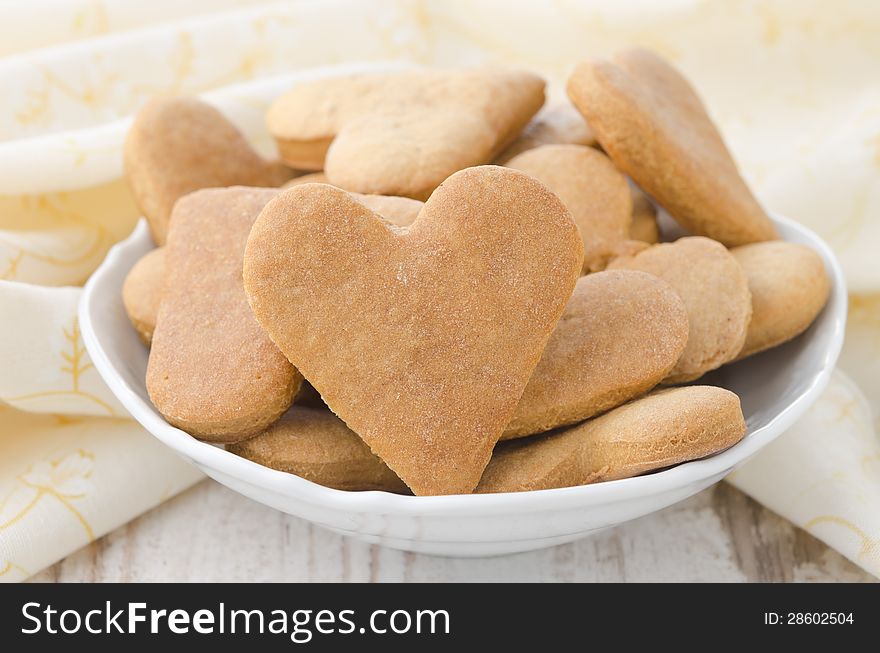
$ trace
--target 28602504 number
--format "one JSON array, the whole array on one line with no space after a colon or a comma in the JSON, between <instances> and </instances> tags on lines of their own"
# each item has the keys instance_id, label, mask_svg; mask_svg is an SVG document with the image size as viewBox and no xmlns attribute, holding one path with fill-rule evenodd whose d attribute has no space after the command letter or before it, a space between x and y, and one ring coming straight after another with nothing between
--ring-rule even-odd
<instances>
[{"instance_id":1,"label":"28602504 number","mask_svg":"<svg viewBox=\"0 0 880 653\"><path fill-rule=\"evenodd\" d=\"M787 623L794 625L808 625L813 624L822 625L849 624L853 623L853 613L831 613L821 612L812 613L788 612L786 619Z\"/></svg>"},{"instance_id":2,"label":"28602504 number","mask_svg":"<svg viewBox=\"0 0 880 653\"><path fill-rule=\"evenodd\" d=\"M789 612L785 613L771 612L764 612L764 621L765 625L833 625L848 624L852 625L854 621L853 613L836 612Z\"/></svg>"},{"instance_id":3,"label":"28602504 number","mask_svg":"<svg viewBox=\"0 0 880 653\"><path fill-rule=\"evenodd\" d=\"M789 612L787 619L789 624L851 624L853 620L852 612Z\"/></svg>"}]
</instances>

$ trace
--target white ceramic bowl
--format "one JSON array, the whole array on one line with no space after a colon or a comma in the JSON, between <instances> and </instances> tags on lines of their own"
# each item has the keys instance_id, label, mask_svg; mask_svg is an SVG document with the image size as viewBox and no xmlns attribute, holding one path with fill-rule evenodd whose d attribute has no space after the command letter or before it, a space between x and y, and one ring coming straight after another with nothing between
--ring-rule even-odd
<instances>
[{"instance_id":1,"label":"white ceramic bowl","mask_svg":"<svg viewBox=\"0 0 880 653\"><path fill-rule=\"evenodd\" d=\"M827 245L816 234L786 218L776 217L775 221L784 239L809 245L822 255L833 283L830 299L821 315L806 333L790 343L712 373L699 381L725 387L739 394L749 430L743 440L723 453L645 476L578 487L521 493L421 497L403 496L378 491L348 492L330 489L286 473L269 469L197 440L165 422L150 402L144 385L148 353L127 319L120 297L125 276L136 261L154 245L142 220L128 239L112 248L106 259L85 286L78 314L84 341L97 370L122 404L145 429L214 479L252 499L346 535L400 549L443 555L468 556L496 555L547 547L571 541L669 506L713 484L784 431L807 410L825 387L842 346L847 306L845 283L839 265Z\"/></svg>"}]
</instances>

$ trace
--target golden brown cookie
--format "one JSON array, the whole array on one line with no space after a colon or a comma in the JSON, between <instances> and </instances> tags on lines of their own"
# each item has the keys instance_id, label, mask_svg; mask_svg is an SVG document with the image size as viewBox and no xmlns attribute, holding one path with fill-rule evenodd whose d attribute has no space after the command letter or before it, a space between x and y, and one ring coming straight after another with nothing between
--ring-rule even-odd
<instances>
[{"instance_id":1,"label":"golden brown cookie","mask_svg":"<svg viewBox=\"0 0 880 653\"><path fill-rule=\"evenodd\" d=\"M397 196L375 195L356 193L349 193L363 204L380 215L388 222L399 227L406 227L414 222L424 203L418 200ZM290 186L302 184L294 184Z\"/></svg>"},{"instance_id":2,"label":"golden brown cookie","mask_svg":"<svg viewBox=\"0 0 880 653\"><path fill-rule=\"evenodd\" d=\"M632 193L632 219L629 230L629 239L640 241L650 244L655 244L661 241L657 219L657 209L646 194L631 182L630 186Z\"/></svg>"},{"instance_id":3,"label":"golden brown cookie","mask_svg":"<svg viewBox=\"0 0 880 653\"><path fill-rule=\"evenodd\" d=\"M504 431L503 440L541 432L580 421L621 404L649 390L663 379L675 365L686 345L688 334L688 319L684 303L669 284L650 274L629 270L617 270L596 273L580 278L565 309L520 400L513 418Z\"/></svg>"},{"instance_id":4,"label":"golden brown cookie","mask_svg":"<svg viewBox=\"0 0 880 653\"><path fill-rule=\"evenodd\" d=\"M728 246L733 246L778 238L774 226L743 180L720 134L712 122L696 92L679 72L656 54L644 49L631 49L618 53L612 61L597 59L578 65L568 81L568 95L588 121L602 147L616 164L656 200L691 233L710 237Z\"/></svg>"},{"instance_id":5,"label":"golden brown cookie","mask_svg":"<svg viewBox=\"0 0 880 653\"><path fill-rule=\"evenodd\" d=\"M374 454L366 444L339 419L328 410L294 406L264 432L252 438L227 446L227 450L249 460L273 469L293 474L318 484L336 489L353 491L382 490L398 493L409 493L407 486Z\"/></svg>"},{"instance_id":6,"label":"golden brown cookie","mask_svg":"<svg viewBox=\"0 0 880 653\"><path fill-rule=\"evenodd\" d=\"M393 228L348 193L328 185L311 184L290 188L266 206L252 229L245 256L244 281L253 312L276 344L312 383L332 410L419 495L472 492L516 405L575 284L582 261L582 243L567 210L549 190L526 174L495 166L481 166L457 172L437 188L410 229Z\"/></svg>"},{"instance_id":7,"label":"golden brown cookie","mask_svg":"<svg viewBox=\"0 0 880 653\"><path fill-rule=\"evenodd\" d=\"M374 212L378 214L388 222L398 227L409 227L416 219L425 203L406 197L375 195L368 195L352 193L355 198Z\"/></svg>"},{"instance_id":8,"label":"golden brown cookie","mask_svg":"<svg viewBox=\"0 0 880 653\"><path fill-rule=\"evenodd\" d=\"M135 201L148 221L154 241L160 246L165 243L172 207L177 199L190 192L203 188L239 185L272 187L281 185L294 173L279 163L265 160L254 151L239 130L212 106L190 96L152 99L136 115L127 136L124 151L125 170Z\"/></svg>"},{"instance_id":9,"label":"golden brown cookie","mask_svg":"<svg viewBox=\"0 0 880 653\"><path fill-rule=\"evenodd\" d=\"M688 342L681 357L664 382L677 383L693 380L735 358L743 346L751 315L751 298L745 273L730 253L719 243L704 237L685 237L675 242L654 245L634 256L620 258L611 262L608 269L636 269L656 275L669 283L683 299L688 312L689 328Z\"/></svg>"},{"instance_id":10,"label":"golden brown cookie","mask_svg":"<svg viewBox=\"0 0 880 653\"><path fill-rule=\"evenodd\" d=\"M811 249L802 245L780 241L747 245L735 248L731 252L746 274L752 298L752 315L744 346L738 357L740 359L791 340L806 330L822 310L830 294L831 284L821 257Z\"/></svg>"},{"instance_id":11,"label":"golden brown cookie","mask_svg":"<svg viewBox=\"0 0 880 653\"><path fill-rule=\"evenodd\" d=\"M641 240L634 240L628 239L617 243L609 250L608 257L605 261L601 269L607 269L610 262L619 258L631 257L651 247L650 244Z\"/></svg>"},{"instance_id":12,"label":"golden brown cookie","mask_svg":"<svg viewBox=\"0 0 880 653\"><path fill-rule=\"evenodd\" d=\"M122 291L122 299L127 314L144 345L150 346L162 295L165 269L165 261L164 248L157 248L144 255L130 270L125 280Z\"/></svg>"},{"instance_id":13,"label":"golden brown cookie","mask_svg":"<svg viewBox=\"0 0 880 653\"><path fill-rule=\"evenodd\" d=\"M320 171L298 176L290 180L281 186L282 190L288 188L306 183L328 183L326 176L322 171Z\"/></svg>"},{"instance_id":14,"label":"golden brown cookie","mask_svg":"<svg viewBox=\"0 0 880 653\"><path fill-rule=\"evenodd\" d=\"M242 257L251 226L265 204L279 193L276 189L232 188L199 190L180 199L175 206L167 244L165 284L147 369L146 384L151 400L166 420L196 437L214 442L236 442L258 433L275 421L290 405L302 379L253 317L242 284Z\"/></svg>"},{"instance_id":15,"label":"golden brown cookie","mask_svg":"<svg viewBox=\"0 0 880 653\"><path fill-rule=\"evenodd\" d=\"M573 486L631 477L716 453L738 443L746 430L737 395L720 388L708 386L690 386L656 391L591 420L541 436L498 445L477 489L478 493L521 491ZM227 446L227 450L270 468L295 474L322 485L347 490L381 490L398 493L407 491L405 484L350 430L327 410L294 407L266 432L243 442Z\"/></svg>"},{"instance_id":16,"label":"golden brown cookie","mask_svg":"<svg viewBox=\"0 0 880 653\"><path fill-rule=\"evenodd\" d=\"M580 232L584 245L584 273L603 269L615 245L627 238L632 217L632 195L626 179L605 154L591 147L576 145L545 145L527 151L509 160L507 166L524 172L539 180L558 196L569 210Z\"/></svg>"},{"instance_id":17,"label":"golden brown cookie","mask_svg":"<svg viewBox=\"0 0 880 653\"><path fill-rule=\"evenodd\" d=\"M283 160L297 169L324 170L328 181L346 190L368 194L395 195L424 199L448 176L458 170L490 161L517 135L544 102L544 81L528 72L501 69L479 68L457 71L427 71L364 75L317 80L299 85L272 104L267 116L267 125L278 144Z\"/></svg>"},{"instance_id":18,"label":"golden brown cookie","mask_svg":"<svg viewBox=\"0 0 880 653\"><path fill-rule=\"evenodd\" d=\"M374 212L378 213L390 223L400 227L408 226L415 220L424 203L407 197L351 193ZM301 176L285 184L282 188L288 188L306 183L328 183L325 175L321 172Z\"/></svg>"},{"instance_id":19,"label":"golden brown cookie","mask_svg":"<svg viewBox=\"0 0 880 653\"><path fill-rule=\"evenodd\" d=\"M544 145L559 144L583 145L592 147L597 145L595 137L582 115L568 102L545 106L524 128L520 134L496 159L497 165L505 165L514 157L526 151Z\"/></svg>"},{"instance_id":20,"label":"golden brown cookie","mask_svg":"<svg viewBox=\"0 0 880 653\"><path fill-rule=\"evenodd\" d=\"M710 386L691 386L655 391L589 421L543 436L499 444L476 490L480 493L515 492L576 486L631 477L708 456L728 448L743 438L746 428L738 397L725 389Z\"/></svg>"},{"instance_id":21,"label":"golden brown cookie","mask_svg":"<svg viewBox=\"0 0 880 653\"><path fill-rule=\"evenodd\" d=\"M164 257L164 246L150 252L134 265L126 279L123 289L123 300L128 316L142 341L148 346L151 342L161 297L165 266ZM402 197L352 194L362 203L393 225L402 227L410 225L416 218L423 205L420 201Z\"/></svg>"}]
</instances>

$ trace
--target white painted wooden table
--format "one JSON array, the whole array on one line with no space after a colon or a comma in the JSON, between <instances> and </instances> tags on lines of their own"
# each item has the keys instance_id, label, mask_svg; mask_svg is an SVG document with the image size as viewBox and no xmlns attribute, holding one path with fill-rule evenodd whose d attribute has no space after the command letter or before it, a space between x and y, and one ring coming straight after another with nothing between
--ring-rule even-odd
<instances>
[{"instance_id":1,"label":"white painted wooden table","mask_svg":"<svg viewBox=\"0 0 880 653\"><path fill-rule=\"evenodd\" d=\"M727 484L721 484L675 506L588 539L546 550L498 558L457 559L422 556L364 544L332 533L253 502L213 482L208 480L37 575L36 581L690 581L869 581L873 578L805 532L776 516Z\"/></svg>"}]
</instances>

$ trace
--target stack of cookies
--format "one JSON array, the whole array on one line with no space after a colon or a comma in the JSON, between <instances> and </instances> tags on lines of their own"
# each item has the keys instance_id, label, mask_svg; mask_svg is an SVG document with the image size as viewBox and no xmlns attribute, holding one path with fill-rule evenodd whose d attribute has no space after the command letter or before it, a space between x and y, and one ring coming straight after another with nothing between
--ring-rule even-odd
<instances>
[{"instance_id":1,"label":"stack of cookies","mask_svg":"<svg viewBox=\"0 0 880 653\"><path fill-rule=\"evenodd\" d=\"M578 65L567 82L571 103L544 107L544 82L529 72L495 69L362 75L303 83L274 102L266 119L281 161L263 160L221 113L193 98L156 99L139 112L128 135L125 153L126 176L158 247L133 266L122 292L133 327L150 349L146 383L152 402L170 424L254 462L342 490L379 490L426 495L523 491L564 487L630 477L717 453L740 441L746 430L738 396L722 388L690 384L711 370L790 340L804 331L823 308L831 287L821 258L808 248L778 240L773 224L751 193L693 88L671 65L649 51L634 50ZM690 234L673 242L660 242L656 205L661 206Z\"/></svg>"}]
</instances>

